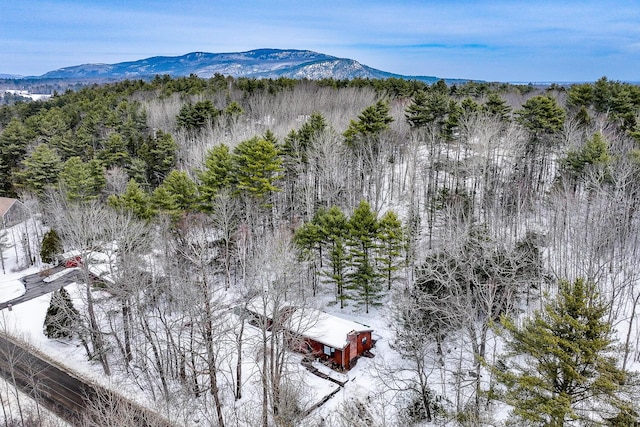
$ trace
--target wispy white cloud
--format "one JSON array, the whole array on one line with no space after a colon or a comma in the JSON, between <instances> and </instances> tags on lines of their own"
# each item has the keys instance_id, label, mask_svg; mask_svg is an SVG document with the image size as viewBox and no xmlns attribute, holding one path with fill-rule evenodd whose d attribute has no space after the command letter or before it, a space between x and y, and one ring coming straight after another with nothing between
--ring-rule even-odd
<instances>
[{"instance_id":1,"label":"wispy white cloud","mask_svg":"<svg viewBox=\"0 0 640 427\"><path fill-rule=\"evenodd\" d=\"M636 1L516 1L472 1L468 0L436 1L329 0L311 5L304 2L289 0L210 1L206 0L169 1L115 0L107 2L98 0L22 0L5 4L0 19L0 72L38 74L55 68L86 62L115 62L157 55L177 55L196 50L215 52L245 50L262 47L311 49L338 56L351 57L372 66L399 73L504 80L575 80L594 79L605 74L618 79L634 79L640 64L638 53L640 42L640 11Z\"/></svg>"}]
</instances>

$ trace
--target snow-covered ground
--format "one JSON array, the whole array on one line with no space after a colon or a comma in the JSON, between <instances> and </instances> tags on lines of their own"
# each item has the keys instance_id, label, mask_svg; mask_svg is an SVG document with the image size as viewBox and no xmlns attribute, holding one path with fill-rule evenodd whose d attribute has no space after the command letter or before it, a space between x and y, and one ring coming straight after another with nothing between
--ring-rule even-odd
<instances>
[{"instance_id":1,"label":"snow-covered ground","mask_svg":"<svg viewBox=\"0 0 640 427\"><path fill-rule=\"evenodd\" d=\"M69 268L59 271L56 273L46 277L41 280L48 283L54 281L74 271L78 271L80 269L76 267L72 267L74 268Z\"/></svg>"},{"instance_id":2,"label":"snow-covered ground","mask_svg":"<svg viewBox=\"0 0 640 427\"><path fill-rule=\"evenodd\" d=\"M29 415L36 424L31 424L43 427L70 427L72 426L45 408L39 405L33 400L8 382L0 378L0 405L3 409L2 413L4 425L8 425L11 420L19 420L21 411L26 418L25 425L29 425Z\"/></svg>"},{"instance_id":3,"label":"snow-covered ground","mask_svg":"<svg viewBox=\"0 0 640 427\"><path fill-rule=\"evenodd\" d=\"M94 361L88 361L85 350L78 341L56 340L47 339L43 331L44 319L51 300L51 293L0 311L0 329L26 342L60 365L74 371L78 376L113 389L142 404L151 404L148 396L121 371L117 371L109 377L104 376L101 365ZM346 385L342 386L332 381L316 376L304 368L301 363L302 356L291 352L290 367L291 375L297 376L297 383L304 385L304 395L300 402L303 409L308 410L328 398L320 407L312 411L304 423L320 423L325 419L332 419L345 402L355 400L372 402L380 397L382 386L378 373L380 360L376 358L360 358L354 368L344 373L335 372L318 363L314 363L317 370ZM19 278L50 267L45 265L19 269L21 249L16 247L4 251L6 274L0 276L0 300L7 301L23 294L25 289ZM374 329L374 338L378 341L371 353L389 352L388 336L381 336L379 331L388 329L382 310L375 309L366 315L358 309L349 306L342 310L328 302L324 310L348 320L368 324ZM84 285L72 284L65 286L77 307L83 305L81 296ZM256 373L257 360L245 356L244 374L248 377ZM245 386L245 394L259 396L260 382L249 380ZM194 409L185 419L185 424L199 423L202 419ZM52 280L63 276L75 269L65 269L48 278ZM247 335L259 333L255 328L249 327ZM248 401L244 399L235 405L246 406Z\"/></svg>"},{"instance_id":4,"label":"snow-covered ground","mask_svg":"<svg viewBox=\"0 0 640 427\"><path fill-rule=\"evenodd\" d=\"M50 295L46 295L30 301L0 311L0 327L3 332L10 334L35 344L43 342L44 335L42 331L44 318L50 299ZM6 423L12 420L20 420L21 412L26 422L29 414L33 421L44 427L59 427L68 426L68 424L41 406L8 382L0 378L0 405L2 409L2 422ZM22 251L14 246L16 242L10 241L10 247L4 250L2 255L5 263L5 273L0 275L0 302L6 302L21 296L25 293L25 286L19 279L24 276L36 273L41 269L37 266L21 269L17 258ZM10 232L7 236L18 236L19 232Z\"/></svg>"},{"instance_id":5,"label":"snow-covered ground","mask_svg":"<svg viewBox=\"0 0 640 427\"><path fill-rule=\"evenodd\" d=\"M16 279L8 279L0 281L0 302L6 302L21 296L25 293L25 288L23 284L20 280Z\"/></svg>"},{"instance_id":6,"label":"snow-covered ground","mask_svg":"<svg viewBox=\"0 0 640 427\"><path fill-rule=\"evenodd\" d=\"M105 377L99 364L87 360L86 354L79 342L72 342L61 340L50 340L44 334L44 321L50 302L52 293L0 310L0 329L5 333L28 343L42 354L59 365L73 372L77 376L91 382L97 383L118 391L143 404L145 399L126 381L126 376L119 376ZM24 285L19 281L20 277L31 275L50 267L49 265L38 265L25 268L20 266L25 264L23 258L25 252L21 246L22 242L11 239L9 248L3 251L5 266L5 275L0 270L0 301L9 301L24 294L25 290ZM1 394L2 403L8 406L16 404L16 393L13 389L11 394ZM54 280L78 269L73 268L63 270L43 280ZM65 287L73 297L79 294L78 285L73 283ZM44 425L65 425L62 421L53 416L52 420ZM11 229L7 236L20 236L20 232ZM23 223L13 228L25 227ZM26 397L20 393L21 401ZM30 223L29 227L38 226ZM36 233L30 230L35 235L43 233ZM6 383L0 387L6 387Z\"/></svg>"},{"instance_id":7,"label":"snow-covered ground","mask_svg":"<svg viewBox=\"0 0 640 427\"><path fill-rule=\"evenodd\" d=\"M300 355L291 352L287 368L292 378L305 389L298 392L300 409L311 413L299 425L320 426L353 425L351 420L342 418L347 414L360 413L373 418L381 425L398 425L398 407L403 403L397 399L407 389L412 373L406 362L391 345L394 337L390 297L386 296L381 307L372 307L370 313L365 313L363 308L350 304L341 310L329 293L315 301L316 308L349 321L370 326L376 343L372 350L373 358L361 357L348 372L336 372L317 362L312 365L335 382L314 375L302 366ZM43 334L43 322L52 297L48 294L0 311L0 329L29 343L58 364L75 372L78 376L115 390L140 403L163 411L180 425L201 425L214 418L210 400L208 408L196 399L184 403L184 408L168 407L175 404L167 402L164 409L154 404L144 386L118 367L113 367L111 376L105 376L101 365L95 361L88 361L85 350L78 340L50 340ZM229 391L223 402L226 411L243 419L237 425L252 425L259 420L261 389L259 367L259 356L255 354L255 346L247 345L243 352L243 398L235 402ZM457 347L448 349L457 353L450 358L458 361L459 365L434 368L429 380L429 385L437 395L448 399L458 384L472 390L473 379L467 376L473 365L472 357L462 353L468 349L461 334ZM50 267L46 264L20 270L22 249L18 246L5 251L6 274L0 276L0 300L9 300L25 292L19 278ZM73 283L65 287L77 307L82 307L85 285ZM260 339L260 330L247 325L245 336L247 343ZM234 357L224 361L228 371L222 383L226 386L232 383L229 378L235 364ZM49 278L61 277L75 269L65 269ZM451 380L457 375L465 376L456 384ZM109 295L96 289L95 296L102 293L108 301ZM178 410L181 414L169 413Z\"/></svg>"}]
</instances>

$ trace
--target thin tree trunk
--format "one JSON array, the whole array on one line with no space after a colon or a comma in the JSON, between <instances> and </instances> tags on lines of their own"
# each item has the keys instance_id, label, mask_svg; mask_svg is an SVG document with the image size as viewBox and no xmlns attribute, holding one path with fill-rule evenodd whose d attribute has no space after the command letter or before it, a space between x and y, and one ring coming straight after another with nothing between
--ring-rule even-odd
<instances>
[{"instance_id":1,"label":"thin tree trunk","mask_svg":"<svg viewBox=\"0 0 640 427\"><path fill-rule=\"evenodd\" d=\"M105 352L105 347L103 342L101 333L99 330L98 323L95 314L93 299L91 292L91 282L89 274L87 272L85 277L87 277L86 291L87 305L87 312L89 316L90 328L90 335L94 350L94 356L97 355L104 371L105 375L110 376L110 369Z\"/></svg>"},{"instance_id":2,"label":"thin tree trunk","mask_svg":"<svg viewBox=\"0 0 640 427\"><path fill-rule=\"evenodd\" d=\"M267 332L266 325L263 325L262 337L263 341L262 356L262 393L262 427L269 427L268 422L268 407L269 403L268 394L268 377L267 379L268 371L268 345Z\"/></svg>"},{"instance_id":3,"label":"thin tree trunk","mask_svg":"<svg viewBox=\"0 0 640 427\"><path fill-rule=\"evenodd\" d=\"M242 355L243 341L243 336L245 324L244 318L242 318L239 333L237 337L237 352L236 375L235 400L240 400L242 397L242 363L243 359Z\"/></svg>"},{"instance_id":4,"label":"thin tree trunk","mask_svg":"<svg viewBox=\"0 0 640 427\"><path fill-rule=\"evenodd\" d=\"M207 349L207 359L210 382L210 392L213 397L217 414L219 427L224 427L224 420L221 401L220 400L217 376L217 371L216 358L213 339L213 319L209 293L206 280L202 283L203 289L203 294L205 301L205 308L206 312L205 317L205 337Z\"/></svg>"},{"instance_id":5,"label":"thin tree trunk","mask_svg":"<svg viewBox=\"0 0 640 427\"><path fill-rule=\"evenodd\" d=\"M124 338L124 342L125 360L127 364L131 362L133 358L131 350L131 312L129 302L126 298L122 298L122 314L123 320Z\"/></svg>"},{"instance_id":6,"label":"thin tree trunk","mask_svg":"<svg viewBox=\"0 0 640 427\"><path fill-rule=\"evenodd\" d=\"M630 340L634 321L636 313L636 307L640 298L640 292L634 300L633 305L631 316L629 321L629 325L628 330L626 336L624 348L624 355L623 359L622 370L625 371L630 350Z\"/></svg>"},{"instance_id":7,"label":"thin tree trunk","mask_svg":"<svg viewBox=\"0 0 640 427\"><path fill-rule=\"evenodd\" d=\"M169 391L164 368L162 364L159 351L153 339L151 330L146 317L142 315L141 320L142 320L143 332L148 342L151 347L155 362L157 371L160 378L163 389L164 394L165 398L169 396Z\"/></svg>"}]
</instances>

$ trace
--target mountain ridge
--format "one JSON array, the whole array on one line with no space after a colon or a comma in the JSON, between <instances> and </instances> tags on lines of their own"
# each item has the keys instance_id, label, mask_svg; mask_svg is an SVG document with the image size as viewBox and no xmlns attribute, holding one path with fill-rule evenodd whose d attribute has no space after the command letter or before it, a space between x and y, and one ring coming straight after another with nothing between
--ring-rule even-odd
<instances>
[{"instance_id":1,"label":"mountain ridge","mask_svg":"<svg viewBox=\"0 0 640 427\"><path fill-rule=\"evenodd\" d=\"M112 64L98 63L75 65L53 70L39 76L22 77L32 79L124 79L151 78L156 75L168 75L172 77L182 77L194 74L202 78L210 78L217 74L234 77L263 78L278 78L283 77L315 80L327 78L342 79L367 78L376 79L395 78L424 81L431 83L441 79L434 76L410 76L392 73L376 69L349 58L341 58L308 50L263 48L242 52L210 53L197 51L178 56L155 56L138 60L121 62ZM470 79L441 78L448 82L466 82Z\"/></svg>"}]
</instances>

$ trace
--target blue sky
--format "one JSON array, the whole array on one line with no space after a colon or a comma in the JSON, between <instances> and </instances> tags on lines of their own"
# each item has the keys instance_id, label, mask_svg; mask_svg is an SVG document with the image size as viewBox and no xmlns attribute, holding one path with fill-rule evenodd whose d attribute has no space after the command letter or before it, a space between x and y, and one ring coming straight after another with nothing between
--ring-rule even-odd
<instances>
[{"instance_id":1,"label":"blue sky","mask_svg":"<svg viewBox=\"0 0 640 427\"><path fill-rule=\"evenodd\" d=\"M516 82L567 81L593 81L605 75L612 80L640 81L640 1L464 1L430 1L326 0L311 2L300 0L243 0L227 1L205 0L81 0L5 0L0 15L0 73L37 75L62 67L87 63L114 63L161 55L176 56L194 51L231 52L260 48L307 49L340 57L347 57L376 68L401 74Z\"/></svg>"}]
</instances>

